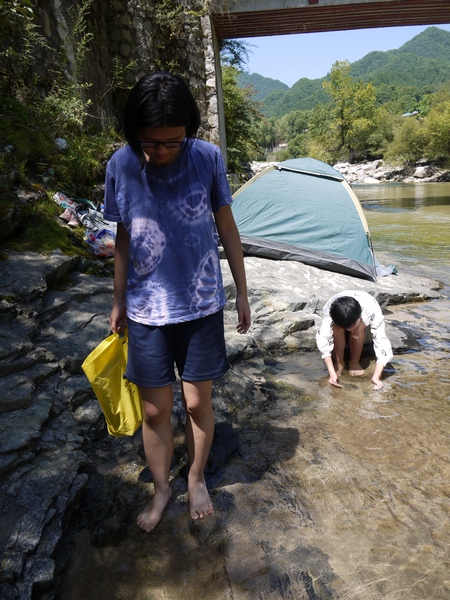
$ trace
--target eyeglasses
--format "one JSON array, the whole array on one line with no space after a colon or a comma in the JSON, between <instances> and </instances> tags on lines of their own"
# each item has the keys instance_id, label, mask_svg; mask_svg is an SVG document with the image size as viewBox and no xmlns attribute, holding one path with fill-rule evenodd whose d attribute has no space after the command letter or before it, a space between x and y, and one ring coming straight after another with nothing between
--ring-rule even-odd
<instances>
[{"instance_id":1,"label":"eyeglasses","mask_svg":"<svg viewBox=\"0 0 450 600\"><path fill-rule=\"evenodd\" d=\"M185 143L185 138L181 141L144 141L138 140L139 144L140 144L142 149L152 149L156 148L160 145L170 149L179 148Z\"/></svg>"}]
</instances>

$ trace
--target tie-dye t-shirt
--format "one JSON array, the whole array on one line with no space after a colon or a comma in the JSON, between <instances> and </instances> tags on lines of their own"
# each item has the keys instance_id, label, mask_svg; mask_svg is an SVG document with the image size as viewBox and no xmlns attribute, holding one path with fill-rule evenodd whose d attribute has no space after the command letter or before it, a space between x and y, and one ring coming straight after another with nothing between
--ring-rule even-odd
<instances>
[{"instance_id":1,"label":"tie-dye t-shirt","mask_svg":"<svg viewBox=\"0 0 450 600\"><path fill-rule=\"evenodd\" d=\"M156 166L148 163L142 170L138 159L129 146L123 147L112 156L107 166L104 215L107 220L124 224L130 236L127 288L127 316L137 322L157 326L193 320L218 312L226 303L221 274L217 234L212 214L232 201L222 157L219 148L210 143L195 139L187 142L174 162L166 166Z\"/></svg>"}]
</instances>

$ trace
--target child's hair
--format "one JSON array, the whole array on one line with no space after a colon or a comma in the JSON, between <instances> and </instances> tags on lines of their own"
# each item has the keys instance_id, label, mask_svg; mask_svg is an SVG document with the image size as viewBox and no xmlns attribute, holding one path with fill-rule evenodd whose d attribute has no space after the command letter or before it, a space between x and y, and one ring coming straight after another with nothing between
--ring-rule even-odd
<instances>
[{"instance_id":1,"label":"child's hair","mask_svg":"<svg viewBox=\"0 0 450 600\"><path fill-rule=\"evenodd\" d=\"M361 316L362 311L361 306L357 300L349 296L341 296L334 300L330 308L330 315L334 324L344 329L347 329L355 325L358 320Z\"/></svg>"},{"instance_id":2,"label":"child's hair","mask_svg":"<svg viewBox=\"0 0 450 600\"><path fill-rule=\"evenodd\" d=\"M143 76L135 85L128 96L124 112L124 133L129 145L140 160L142 167L145 163L145 158L138 139L138 129L145 127L175 127L182 126L186 128L186 138L195 138L201 123L200 113L194 97L188 86L181 76L165 72L155 72L155 73Z\"/></svg>"}]
</instances>

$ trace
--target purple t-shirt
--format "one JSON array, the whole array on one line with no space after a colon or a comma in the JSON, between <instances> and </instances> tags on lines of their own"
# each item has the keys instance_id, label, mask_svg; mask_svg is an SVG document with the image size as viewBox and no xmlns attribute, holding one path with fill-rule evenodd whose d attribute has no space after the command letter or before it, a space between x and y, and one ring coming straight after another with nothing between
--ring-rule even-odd
<instances>
[{"instance_id":1,"label":"purple t-shirt","mask_svg":"<svg viewBox=\"0 0 450 600\"><path fill-rule=\"evenodd\" d=\"M232 201L223 161L219 148L210 143L197 139L187 142L175 160L167 166L155 166L147 162L142 170L138 159L129 146L123 147L113 155L107 165L104 215L107 220L124 224L130 237L127 289L127 316L137 322L157 326L193 320L212 314L224 307L226 301L221 274L217 234L212 214Z\"/></svg>"}]
</instances>

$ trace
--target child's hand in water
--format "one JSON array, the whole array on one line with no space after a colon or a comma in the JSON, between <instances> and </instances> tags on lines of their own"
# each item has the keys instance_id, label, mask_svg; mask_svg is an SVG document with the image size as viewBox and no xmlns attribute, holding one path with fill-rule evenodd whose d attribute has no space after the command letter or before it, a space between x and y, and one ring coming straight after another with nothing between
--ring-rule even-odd
<instances>
[{"instance_id":1,"label":"child's hand in water","mask_svg":"<svg viewBox=\"0 0 450 600\"><path fill-rule=\"evenodd\" d=\"M329 381L330 384L336 387L342 388L343 387L338 381L338 376L336 373L334 376L330 376Z\"/></svg>"},{"instance_id":2,"label":"child's hand in water","mask_svg":"<svg viewBox=\"0 0 450 600\"><path fill-rule=\"evenodd\" d=\"M383 385L383 384L379 378L373 377L372 379L372 383L374 384L372 389L374 390L378 390L382 389Z\"/></svg>"}]
</instances>

